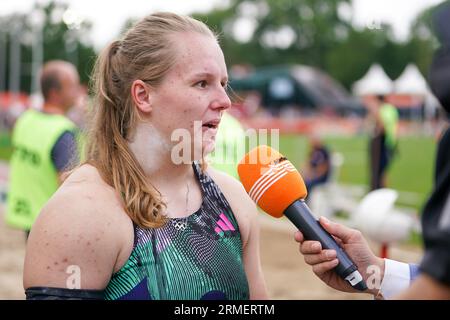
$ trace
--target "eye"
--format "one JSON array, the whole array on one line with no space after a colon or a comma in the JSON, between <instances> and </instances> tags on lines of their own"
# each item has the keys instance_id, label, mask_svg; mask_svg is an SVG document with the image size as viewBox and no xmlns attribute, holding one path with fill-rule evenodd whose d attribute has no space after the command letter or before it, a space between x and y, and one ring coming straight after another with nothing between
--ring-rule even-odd
<instances>
[{"instance_id":1,"label":"eye","mask_svg":"<svg viewBox=\"0 0 450 320\"><path fill-rule=\"evenodd\" d=\"M207 84L207 81L205 80L203 80L198 82L194 85L201 88L206 88Z\"/></svg>"}]
</instances>

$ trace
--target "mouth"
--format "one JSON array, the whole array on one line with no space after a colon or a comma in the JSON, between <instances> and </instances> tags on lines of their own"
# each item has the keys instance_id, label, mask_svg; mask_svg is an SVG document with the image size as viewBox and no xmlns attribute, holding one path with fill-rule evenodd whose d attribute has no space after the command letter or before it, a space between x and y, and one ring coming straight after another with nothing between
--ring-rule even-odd
<instances>
[{"instance_id":1,"label":"mouth","mask_svg":"<svg viewBox=\"0 0 450 320\"><path fill-rule=\"evenodd\" d=\"M214 119L207 122L203 123L202 128L205 130L211 129L213 130L217 130L219 126L220 120L221 119Z\"/></svg>"}]
</instances>

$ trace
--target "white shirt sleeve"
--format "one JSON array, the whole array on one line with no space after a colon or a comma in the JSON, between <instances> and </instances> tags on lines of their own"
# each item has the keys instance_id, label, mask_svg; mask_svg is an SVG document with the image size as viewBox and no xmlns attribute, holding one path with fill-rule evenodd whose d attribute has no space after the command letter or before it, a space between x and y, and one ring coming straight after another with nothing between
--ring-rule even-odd
<instances>
[{"instance_id":1,"label":"white shirt sleeve","mask_svg":"<svg viewBox=\"0 0 450 320\"><path fill-rule=\"evenodd\" d=\"M410 271L409 264L396 261L388 259L384 259L385 261L385 268L384 275L383 279L381 283L380 292L385 299L389 299L409 287L410 283Z\"/></svg>"}]
</instances>

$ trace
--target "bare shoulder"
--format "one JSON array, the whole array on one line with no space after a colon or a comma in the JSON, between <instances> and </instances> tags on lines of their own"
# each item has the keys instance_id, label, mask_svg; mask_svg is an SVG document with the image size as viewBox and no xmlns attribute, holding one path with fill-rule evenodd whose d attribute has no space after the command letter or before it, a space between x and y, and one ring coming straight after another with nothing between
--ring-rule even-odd
<instances>
[{"instance_id":1,"label":"bare shoulder","mask_svg":"<svg viewBox=\"0 0 450 320\"><path fill-rule=\"evenodd\" d=\"M248 239L251 227L257 217L258 212L256 206L246 192L241 182L229 175L211 167L208 167L207 172L219 187L229 203L237 219L243 236L244 242Z\"/></svg>"},{"instance_id":2,"label":"bare shoulder","mask_svg":"<svg viewBox=\"0 0 450 320\"><path fill-rule=\"evenodd\" d=\"M211 167L208 167L207 172L220 188L225 195L228 196L226 200L230 200L233 202L239 202L241 206L256 208L255 203L251 200L241 182L233 177L225 173Z\"/></svg>"},{"instance_id":3,"label":"bare shoulder","mask_svg":"<svg viewBox=\"0 0 450 320\"><path fill-rule=\"evenodd\" d=\"M71 223L71 228L86 230L104 228L105 225L123 222L123 219L128 217L123 214L122 206L117 194L113 188L105 183L101 178L96 168L89 165L84 165L72 173L48 202L40 214L39 219L43 219L62 222L68 222L70 217L77 218L78 223ZM80 222L88 222L89 226L83 224Z\"/></svg>"},{"instance_id":4,"label":"bare shoulder","mask_svg":"<svg viewBox=\"0 0 450 320\"><path fill-rule=\"evenodd\" d=\"M75 266L81 270L81 289L103 289L107 284L114 269L119 255L127 239L127 235L132 234L131 220L125 214L113 189L101 180L97 171L94 167L85 165L73 172L43 208L31 231L27 246L24 270L24 287L39 286L66 287L67 271L70 266Z\"/></svg>"}]
</instances>

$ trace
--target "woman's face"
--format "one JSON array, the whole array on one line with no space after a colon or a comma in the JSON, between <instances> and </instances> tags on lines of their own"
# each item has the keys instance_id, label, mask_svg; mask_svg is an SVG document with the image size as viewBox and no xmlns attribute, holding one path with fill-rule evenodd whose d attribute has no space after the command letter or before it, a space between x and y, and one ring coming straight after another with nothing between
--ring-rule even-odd
<instances>
[{"instance_id":1,"label":"woman's face","mask_svg":"<svg viewBox=\"0 0 450 320\"><path fill-rule=\"evenodd\" d=\"M216 41L212 37L196 33L181 33L173 36L172 40L177 51L177 58L174 65L165 76L162 82L150 95L150 99L152 107L151 118L152 125L159 131L162 136L172 141L173 146L179 144L179 132L189 133L191 141L187 144L195 154L192 158L197 159L199 154L211 152L214 148L217 130L223 111L230 107L230 100L226 92L228 78L226 65L222 51ZM194 144L194 138L199 139Z\"/></svg>"}]
</instances>

